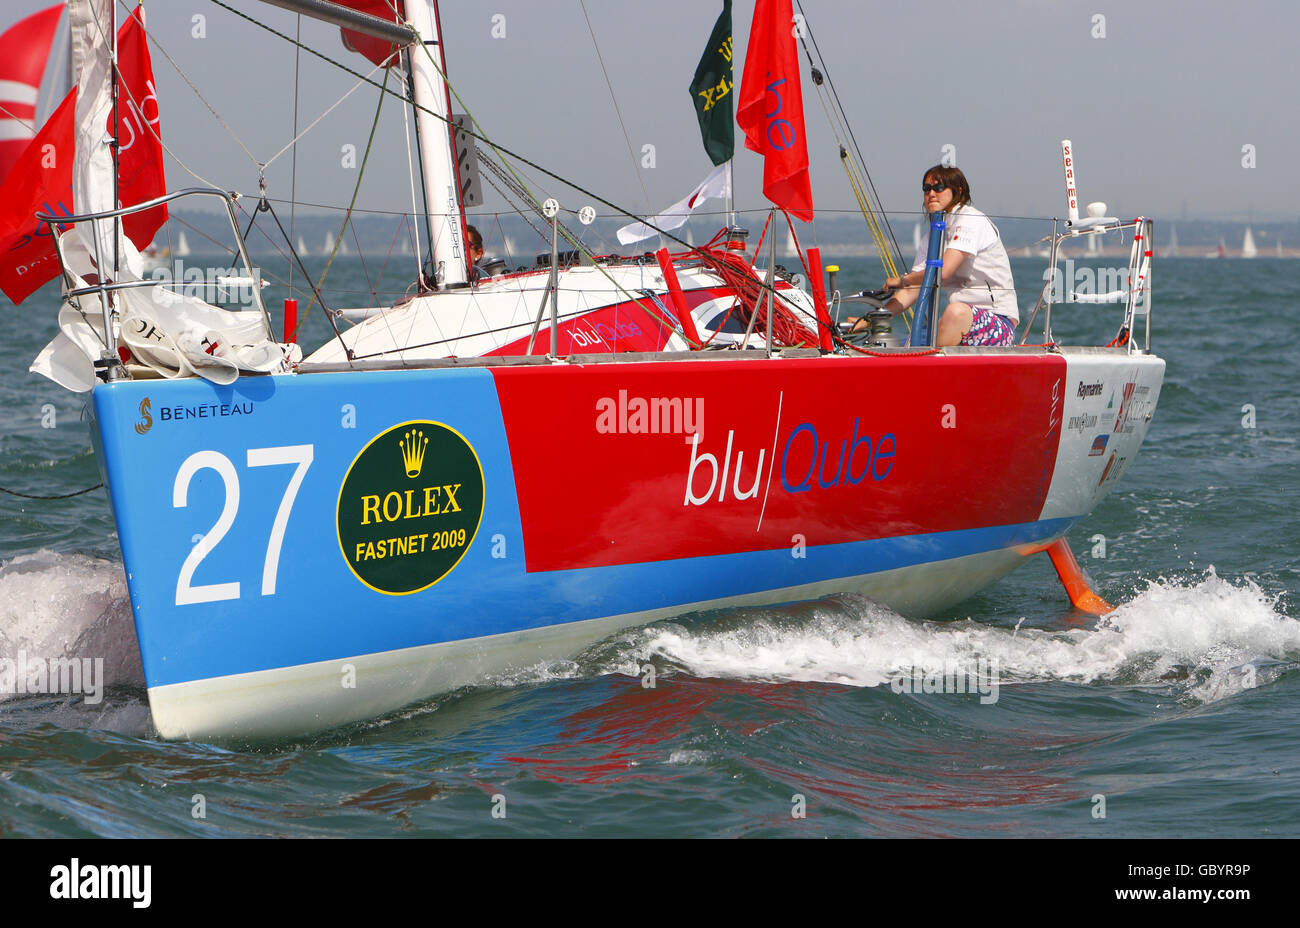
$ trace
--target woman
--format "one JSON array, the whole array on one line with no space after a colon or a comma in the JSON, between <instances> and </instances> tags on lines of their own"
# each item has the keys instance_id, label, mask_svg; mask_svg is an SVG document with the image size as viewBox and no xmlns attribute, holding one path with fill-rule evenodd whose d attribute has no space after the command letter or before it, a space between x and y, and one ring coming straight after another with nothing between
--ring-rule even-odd
<instances>
[{"instance_id":1,"label":"woman","mask_svg":"<svg viewBox=\"0 0 1300 928\"><path fill-rule=\"evenodd\" d=\"M1015 344L1015 330L1019 317L1009 260L996 226L985 215L971 205L970 187L962 171L955 167L934 166L923 175L923 207L926 213L944 211L946 227L940 285L950 298L938 327L936 345L1009 346ZM915 302L920 293L929 245L928 228L921 240L911 272L885 280L885 287L898 290L883 306L895 315Z\"/></svg>"}]
</instances>

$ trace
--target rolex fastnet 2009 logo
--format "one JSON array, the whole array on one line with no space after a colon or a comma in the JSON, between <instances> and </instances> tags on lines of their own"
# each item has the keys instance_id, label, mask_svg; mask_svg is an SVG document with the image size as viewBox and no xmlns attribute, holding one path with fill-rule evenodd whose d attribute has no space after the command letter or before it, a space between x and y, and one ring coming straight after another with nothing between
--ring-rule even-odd
<instances>
[{"instance_id":1,"label":"rolex fastnet 2009 logo","mask_svg":"<svg viewBox=\"0 0 1300 928\"><path fill-rule=\"evenodd\" d=\"M342 553L351 570L364 584L380 592L397 595L417 592L435 584L454 568L472 543L481 520L484 503L484 485L481 464L473 448L460 433L446 425L428 420L397 424L372 440L356 457L343 480L337 508L337 528Z\"/></svg>"}]
</instances>

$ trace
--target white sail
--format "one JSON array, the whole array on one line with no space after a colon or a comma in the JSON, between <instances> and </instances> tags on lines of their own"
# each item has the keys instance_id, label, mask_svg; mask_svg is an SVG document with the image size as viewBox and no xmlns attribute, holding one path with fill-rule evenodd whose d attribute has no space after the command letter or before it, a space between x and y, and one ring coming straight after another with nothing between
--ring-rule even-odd
<instances>
[{"instance_id":1,"label":"white sail","mask_svg":"<svg viewBox=\"0 0 1300 928\"><path fill-rule=\"evenodd\" d=\"M1169 244L1166 253L1167 257L1178 257L1178 241L1175 226L1171 226L1171 230Z\"/></svg>"},{"instance_id":2,"label":"white sail","mask_svg":"<svg viewBox=\"0 0 1300 928\"><path fill-rule=\"evenodd\" d=\"M323 246L323 254L326 256L333 256L335 249L335 239L332 231L327 231L326 237Z\"/></svg>"},{"instance_id":3,"label":"white sail","mask_svg":"<svg viewBox=\"0 0 1300 928\"><path fill-rule=\"evenodd\" d=\"M185 257L191 255L191 250L184 230L181 230L178 236L177 242L174 253L178 257Z\"/></svg>"},{"instance_id":4,"label":"white sail","mask_svg":"<svg viewBox=\"0 0 1300 928\"><path fill-rule=\"evenodd\" d=\"M298 236L296 250L300 258L303 257L309 256L310 252L301 236Z\"/></svg>"},{"instance_id":5,"label":"white sail","mask_svg":"<svg viewBox=\"0 0 1300 928\"><path fill-rule=\"evenodd\" d=\"M785 256L795 256L799 253L797 244L792 230L787 226L787 236L785 248Z\"/></svg>"},{"instance_id":6,"label":"white sail","mask_svg":"<svg viewBox=\"0 0 1300 928\"><path fill-rule=\"evenodd\" d=\"M113 56L109 38L116 33L113 0L70 0L68 8L75 73L79 76L75 109L76 139L73 166L73 201L80 213L104 212L115 208L114 160L106 127L112 112L111 80ZM98 221L77 229L79 235L88 236L89 254L100 254L105 265L111 265L115 257L120 261L127 250L122 246L121 221ZM142 266L133 269L138 275L144 271ZM119 239L114 240L115 228Z\"/></svg>"},{"instance_id":7,"label":"white sail","mask_svg":"<svg viewBox=\"0 0 1300 928\"><path fill-rule=\"evenodd\" d=\"M922 229L921 222L917 221L914 226L912 236L912 245L914 253L919 251L922 237Z\"/></svg>"},{"instance_id":8,"label":"white sail","mask_svg":"<svg viewBox=\"0 0 1300 928\"><path fill-rule=\"evenodd\" d=\"M1252 258L1256 257L1258 253L1251 227L1246 227L1243 243L1241 257L1246 258Z\"/></svg>"},{"instance_id":9,"label":"white sail","mask_svg":"<svg viewBox=\"0 0 1300 928\"><path fill-rule=\"evenodd\" d=\"M1090 256L1096 256L1100 254L1099 241L1099 234L1088 235L1086 254Z\"/></svg>"}]
</instances>

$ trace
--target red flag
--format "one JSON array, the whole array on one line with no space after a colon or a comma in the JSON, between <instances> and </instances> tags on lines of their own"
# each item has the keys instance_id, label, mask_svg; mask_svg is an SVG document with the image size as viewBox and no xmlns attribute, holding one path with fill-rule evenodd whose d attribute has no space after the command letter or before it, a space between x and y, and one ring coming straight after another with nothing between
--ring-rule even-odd
<instances>
[{"instance_id":1,"label":"red flag","mask_svg":"<svg viewBox=\"0 0 1300 928\"><path fill-rule=\"evenodd\" d=\"M34 220L37 212L67 215L75 213L72 191L76 91L71 91L26 149L0 187L0 288L15 302L20 302L61 272L48 227ZM118 32L119 69L123 86L119 98L119 202L128 206L162 195L165 191L158 108L145 34L137 9ZM145 248L168 216L165 206L124 218L124 230L138 248Z\"/></svg>"},{"instance_id":2,"label":"red flag","mask_svg":"<svg viewBox=\"0 0 1300 928\"><path fill-rule=\"evenodd\" d=\"M799 66L795 40L791 0L758 0L752 24L737 111L737 122L744 133L746 146L764 157L764 194L777 206L804 221L812 220L813 203L810 184Z\"/></svg>"}]
</instances>

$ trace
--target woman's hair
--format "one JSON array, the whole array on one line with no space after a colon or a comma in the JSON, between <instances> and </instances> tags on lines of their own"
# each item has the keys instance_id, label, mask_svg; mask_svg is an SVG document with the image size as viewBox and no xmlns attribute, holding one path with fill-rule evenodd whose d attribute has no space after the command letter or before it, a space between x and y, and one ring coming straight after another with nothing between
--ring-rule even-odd
<instances>
[{"instance_id":1,"label":"woman's hair","mask_svg":"<svg viewBox=\"0 0 1300 928\"><path fill-rule=\"evenodd\" d=\"M483 248L481 233L472 225L467 225L466 228L468 241L471 247L480 250Z\"/></svg>"},{"instance_id":2,"label":"woman's hair","mask_svg":"<svg viewBox=\"0 0 1300 928\"><path fill-rule=\"evenodd\" d=\"M937 165L928 169L923 176L923 183L941 182L953 190L954 198L949 210L971 203L971 193L969 183L961 170L954 166Z\"/></svg>"}]
</instances>

